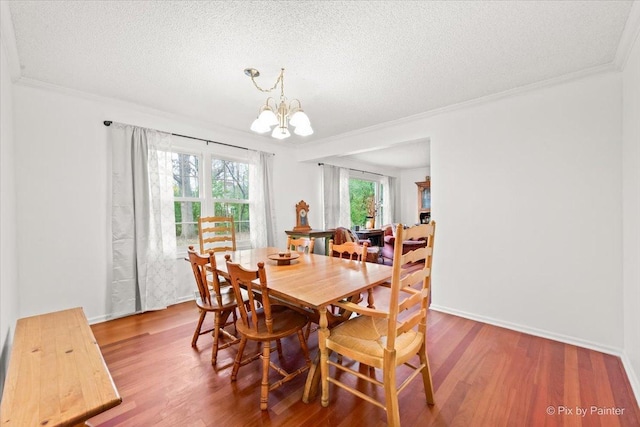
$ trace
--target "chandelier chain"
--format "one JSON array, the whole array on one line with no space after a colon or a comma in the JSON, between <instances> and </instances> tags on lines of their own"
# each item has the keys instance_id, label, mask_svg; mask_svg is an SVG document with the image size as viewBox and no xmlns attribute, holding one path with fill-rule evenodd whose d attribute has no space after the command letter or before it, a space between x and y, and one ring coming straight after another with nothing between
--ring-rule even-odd
<instances>
[{"instance_id":1,"label":"chandelier chain","mask_svg":"<svg viewBox=\"0 0 640 427\"><path fill-rule=\"evenodd\" d=\"M276 81L273 86L269 89L263 89L258 85L253 76L251 76L251 79L255 87L260 91L265 93L269 93L276 89L279 83L280 83L281 89L281 96L284 97L284 80L283 76L285 68L282 68L280 73Z\"/></svg>"}]
</instances>

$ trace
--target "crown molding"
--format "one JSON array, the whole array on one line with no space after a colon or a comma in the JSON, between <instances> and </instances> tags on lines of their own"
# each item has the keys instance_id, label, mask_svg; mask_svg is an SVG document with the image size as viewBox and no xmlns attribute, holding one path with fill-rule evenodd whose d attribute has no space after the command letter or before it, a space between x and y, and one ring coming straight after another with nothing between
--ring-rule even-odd
<instances>
[{"instance_id":1,"label":"crown molding","mask_svg":"<svg viewBox=\"0 0 640 427\"><path fill-rule=\"evenodd\" d=\"M276 145L269 141L257 140L253 132L241 131L214 123L201 120L192 117L169 112L131 102L53 84L30 78L21 77L14 83L18 86L59 93L65 95L132 111L153 117L166 119L177 122L181 125L199 130L209 136L193 135L206 139L227 139L241 144L247 148L264 151L268 148L263 145L267 144L270 152L282 150L282 145ZM169 129L157 129L165 132L188 133L193 130ZM104 117L104 120L110 120L116 122L127 119L123 117ZM134 125L145 126L142 124L130 123Z\"/></svg>"},{"instance_id":2,"label":"crown molding","mask_svg":"<svg viewBox=\"0 0 640 427\"><path fill-rule=\"evenodd\" d=\"M634 0L619 42L614 61L617 70L623 70L634 46L638 41L640 33L640 1Z\"/></svg>"},{"instance_id":3,"label":"crown molding","mask_svg":"<svg viewBox=\"0 0 640 427\"><path fill-rule=\"evenodd\" d=\"M8 2L4 1L0 1L0 42L5 51L12 81L15 82L21 77L21 73L20 62L16 42L14 29Z\"/></svg>"},{"instance_id":4,"label":"crown molding","mask_svg":"<svg viewBox=\"0 0 640 427\"><path fill-rule=\"evenodd\" d=\"M594 75L619 71L613 62L606 64L597 66L577 71L523 86L518 87L493 94L469 100L405 117L396 120L385 122L326 138L310 141L300 146L301 149L311 142L315 144L322 144L359 137L365 135L377 133L384 129L411 124L435 116L469 108L497 101L498 100L515 96L536 90L559 85L565 83L579 80Z\"/></svg>"}]
</instances>

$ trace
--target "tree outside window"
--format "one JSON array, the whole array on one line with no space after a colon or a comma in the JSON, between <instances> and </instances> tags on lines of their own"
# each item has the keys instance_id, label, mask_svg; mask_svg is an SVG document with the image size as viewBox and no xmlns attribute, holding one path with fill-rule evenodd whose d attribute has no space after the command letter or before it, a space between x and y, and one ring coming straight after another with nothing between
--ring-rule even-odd
<instances>
[{"instance_id":1,"label":"tree outside window","mask_svg":"<svg viewBox=\"0 0 640 427\"><path fill-rule=\"evenodd\" d=\"M368 217L378 217L379 211L379 202L376 196L378 183L368 180L352 178L349 181L349 191L351 214L351 226L364 226Z\"/></svg>"},{"instance_id":2,"label":"tree outside window","mask_svg":"<svg viewBox=\"0 0 640 427\"><path fill-rule=\"evenodd\" d=\"M211 178L211 183L214 213L215 216L226 216L233 217L236 229L236 241L250 241L249 194L249 164L219 159L212 159Z\"/></svg>"},{"instance_id":3,"label":"tree outside window","mask_svg":"<svg viewBox=\"0 0 640 427\"><path fill-rule=\"evenodd\" d=\"M201 213L201 204L199 188L199 158L195 155L184 153L179 153L173 152L172 157L174 204L177 247L184 247L198 244L198 219Z\"/></svg>"},{"instance_id":4,"label":"tree outside window","mask_svg":"<svg viewBox=\"0 0 640 427\"><path fill-rule=\"evenodd\" d=\"M249 192L249 164L226 159L213 158L211 154L197 154L181 152L172 152L174 204L177 248L182 251L191 245L198 246L198 219L202 216L226 216L234 218L236 230L236 242L238 247L248 247L250 243ZM211 164L210 169L202 168L201 164Z\"/></svg>"}]
</instances>

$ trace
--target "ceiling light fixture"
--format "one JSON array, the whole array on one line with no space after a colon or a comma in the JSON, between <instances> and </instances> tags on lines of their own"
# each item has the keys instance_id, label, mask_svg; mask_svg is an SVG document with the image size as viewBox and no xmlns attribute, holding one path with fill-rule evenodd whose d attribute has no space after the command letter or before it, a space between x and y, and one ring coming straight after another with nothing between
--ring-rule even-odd
<instances>
[{"instance_id":1,"label":"ceiling light fixture","mask_svg":"<svg viewBox=\"0 0 640 427\"><path fill-rule=\"evenodd\" d=\"M281 91L279 105L274 98L268 97L264 105L260 107L258 116L251 125L250 129L255 132L260 133L272 132L271 136L277 139L283 139L288 138L291 134L288 128L289 124L295 128L294 133L301 136L307 136L313 133L308 116L304 112L298 99L293 99L287 105L287 99L284 94L284 69L283 67L274 85L269 89L263 89L256 83L255 78L260 76L260 72L253 68L247 68L243 72L251 78L254 85L259 91L268 93L280 86Z\"/></svg>"}]
</instances>

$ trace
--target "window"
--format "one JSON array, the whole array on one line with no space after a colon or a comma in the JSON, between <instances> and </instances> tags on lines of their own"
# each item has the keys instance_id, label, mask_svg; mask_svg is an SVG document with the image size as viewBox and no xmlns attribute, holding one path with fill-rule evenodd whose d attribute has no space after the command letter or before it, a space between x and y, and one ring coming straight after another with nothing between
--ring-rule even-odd
<instances>
[{"instance_id":1,"label":"window","mask_svg":"<svg viewBox=\"0 0 640 427\"><path fill-rule=\"evenodd\" d=\"M172 157L174 200L174 205L176 229L176 239L178 248L185 248L190 245L198 246L198 219L201 213L201 207L202 201L200 197L199 187L200 187L199 159L196 155L185 153L179 153L173 152Z\"/></svg>"},{"instance_id":2,"label":"window","mask_svg":"<svg viewBox=\"0 0 640 427\"><path fill-rule=\"evenodd\" d=\"M232 161L214 158L211 162L211 181L213 205L213 215L218 216L226 216L233 217L236 229L236 242L250 242L249 199L249 165L245 163L241 163Z\"/></svg>"},{"instance_id":3,"label":"window","mask_svg":"<svg viewBox=\"0 0 640 427\"><path fill-rule=\"evenodd\" d=\"M351 214L351 222L352 226L359 226L364 227L367 221L367 217L373 217L377 226L381 226L382 210L382 187L380 183L372 179L358 178L350 178L349 183L349 194Z\"/></svg>"},{"instance_id":4,"label":"window","mask_svg":"<svg viewBox=\"0 0 640 427\"><path fill-rule=\"evenodd\" d=\"M198 246L198 217L203 216L230 216L234 218L236 230L236 244L238 248L250 248L249 193L249 165L245 162L221 158L210 153L190 153L186 150L172 152L174 200L174 206L176 229L176 238L178 251L184 251L190 245ZM208 167L202 167L205 163Z\"/></svg>"}]
</instances>

